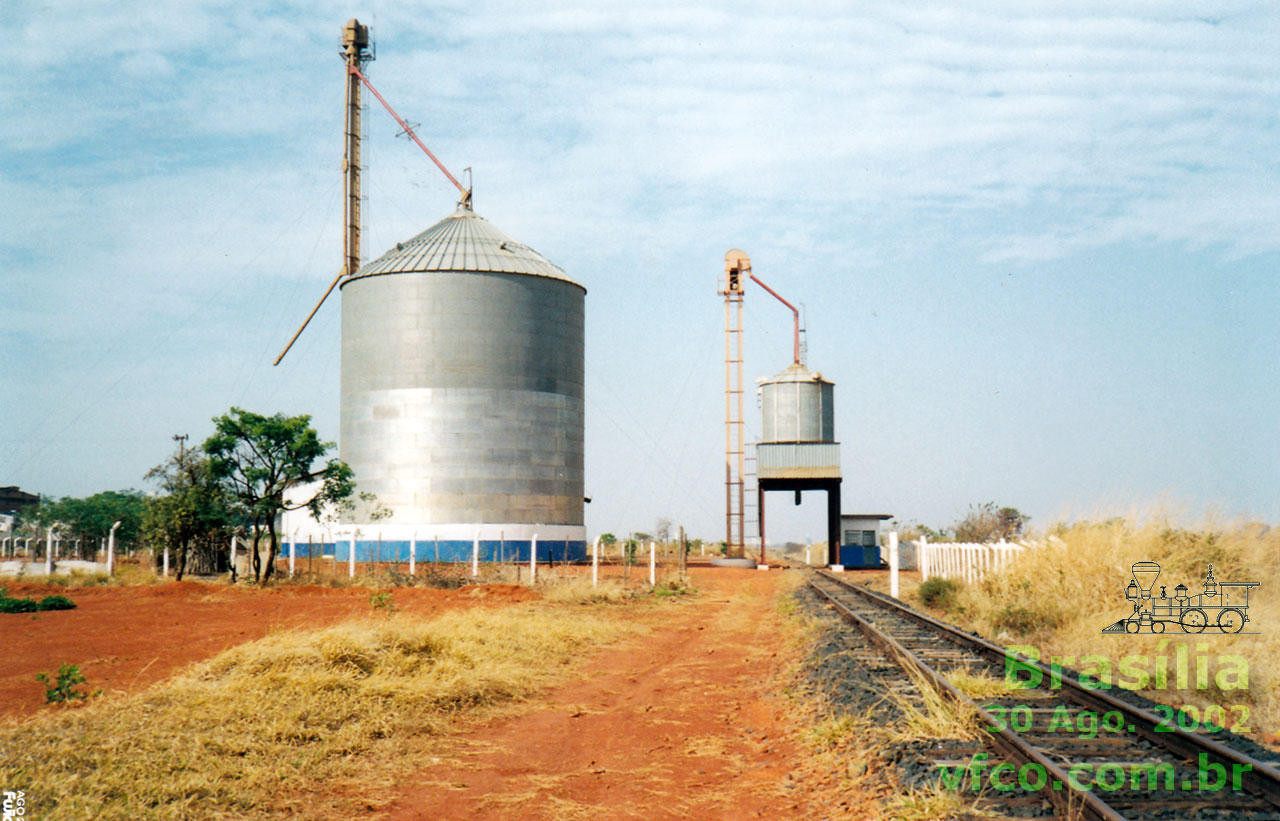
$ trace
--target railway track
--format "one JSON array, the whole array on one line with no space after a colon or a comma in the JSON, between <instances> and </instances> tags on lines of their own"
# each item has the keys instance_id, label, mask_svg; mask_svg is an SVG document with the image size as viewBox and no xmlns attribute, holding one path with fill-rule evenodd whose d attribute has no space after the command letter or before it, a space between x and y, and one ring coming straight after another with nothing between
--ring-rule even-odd
<instances>
[{"instance_id":1,"label":"railway track","mask_svg":"<svg viewBox=\"0 0 1280 821\"><path fill-rule=\"evenodd\" d=\"M1037 811L1047 801L1057 817L1087 819L1200 819L1248 821L1280 821L1280 772L1275 761L1263 761L1199 733L1185 731L1157 714L1101 690L1083 687L1072 673L1017 656L1025 679L1040 673L1040 685L974 701L948 682L946 674L959 670L1003 680L1006 675L1006 649L938 621L895 600L821 570L808 576L810 586L884 653L949 698L970 708L983 729L987 756L935 761L940 775L949 774L953 788L964 791L982 806L1016 817Z\"/></svg>"}]
</instances>

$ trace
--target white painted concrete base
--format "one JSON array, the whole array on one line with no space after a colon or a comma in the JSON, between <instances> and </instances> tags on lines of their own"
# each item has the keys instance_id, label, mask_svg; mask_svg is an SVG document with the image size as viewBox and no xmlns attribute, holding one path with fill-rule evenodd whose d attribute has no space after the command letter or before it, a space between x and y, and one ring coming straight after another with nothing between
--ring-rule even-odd
<instances>
[{"instance_id":1,"label":"white painted concrete base","mask_svg":"<svg viewBox=\"0 0 1280 821\"><path fill-rule=\"evenodd\" d=\"M29 562L21 560L0 562L0 575L13 576L46 576L46 566L44 562ZM65 573L76 571L87 573L106 574L106 564L102 563L80 560L63 559L54 562L54 573Z\"/></svg>"},{"instance_id":2,"label":"white painted concrete base","mask_svg":"<svg viewBox=\"0 0 1280 821\"><path fill-rule=\"evenodd\" d=\"M833 572L844 572L844 565L830 565L829 570Z\"/></svg>"},{"instance_id":3,"label":"white painted concrete base","mask_svg":"<svg viewBox=\"0 0 1280 821\"><path fill-rule=\"evenodd\" d=\"M770 569L770 566L766 564L757 564L756 567L757 570L764 570L766 571Z\"/></svg>"}]
</instances>

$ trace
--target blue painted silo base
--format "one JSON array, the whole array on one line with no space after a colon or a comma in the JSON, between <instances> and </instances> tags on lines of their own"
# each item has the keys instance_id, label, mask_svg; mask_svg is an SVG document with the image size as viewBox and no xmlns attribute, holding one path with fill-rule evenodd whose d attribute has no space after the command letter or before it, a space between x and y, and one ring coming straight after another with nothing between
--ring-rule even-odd
<instances>
[{"instance_id":1,"label":"blue painted silo base","mask_svg":"<svg viewBox=\"0 0 1280 821\"><path fill-rule=\"evenodd\" d=\"M427 563L438 562L446 563L471 562L475 542L468 540L418 540L414 554L415 562ZM384 541L380 543L376 541L356 541L356 563L379 562L383 563L408 562L412 544L410 540ZM531 541L480 540L478 556L480 562L489 563L507 562L528 563L530 559ZM537 562L569 562L586 561L588 557L586 541L549 541L539 540L537 546ZM350 562L351 541L341 541L334 545L328 545L324 555L331 555L339 563Z\"/></svg>"}]
</instances>

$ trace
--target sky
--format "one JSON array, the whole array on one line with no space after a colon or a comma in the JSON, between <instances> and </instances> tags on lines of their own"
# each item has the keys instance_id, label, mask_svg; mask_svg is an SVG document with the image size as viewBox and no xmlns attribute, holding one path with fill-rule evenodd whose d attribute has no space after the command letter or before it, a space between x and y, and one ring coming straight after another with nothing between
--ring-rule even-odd
<instances>
[{"instance_id":1,"label":"sky","mask_svg":"<svg viewBox=\"0 0 1280 821\"><path fill-rule=\"evenodd\" d=\"M502 2L34 3L10 4L0 140L0 483L57 497L148 486L142 475L172 452L176 433L200 442L232 404L265 413L308 413L326 439L338 439L339 301L328 302L280 367L270 364L341 266L343 73L337 37L350 16L372 25L378 52L368 76L454 174L473 169L476 212L560 266L586 288L586 485L588 533L652 530L662 517L705 539L723 538L723 305L716 289L727 249L745 249L759 278L804 308L809 366L834 382L845 512L875 512L941 527L988 500L1021 509L1035 525L1158 507L1280 522L1280 230L1280 8L1265 3L1107 2L622 3ZM457 193L382 110L368 112L365 255L372 258L452 212ZM746 379L769 376L790 364L790 314L757 288L746 295ZM826 501L811 492L797 508L786 493L768 499L769 540L822 538ZM748 408L748 439L759 436L759 410Z\"/></svg>"}]
</instances>

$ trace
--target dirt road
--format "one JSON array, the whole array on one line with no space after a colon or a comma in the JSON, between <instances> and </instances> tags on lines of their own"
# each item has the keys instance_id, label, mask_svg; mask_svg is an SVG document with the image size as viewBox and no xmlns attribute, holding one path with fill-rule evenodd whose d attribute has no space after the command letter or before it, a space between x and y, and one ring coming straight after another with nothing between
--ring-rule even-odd
<instances>
[{"instance_id":1,"label":"dirt road","mask_svg":"<svg viewBox=\"0 0 1280 821\"><path fill-rule=\"evenodd\" d=\"M617 819L799 817L808 813L789 775L802 755L790 738L796 728L776 687L783 667L791 660L773 600L783 573L733 569L694 570L700 596L692 601L663 603L636 614L650 629L643 636L591 659L571 681L553 690L522 715L492 721L449 738L441 746L438 762L402 783L400 796L391 809L392 819L527 819L604 818Z\"/></svg>"}]
</instances>

